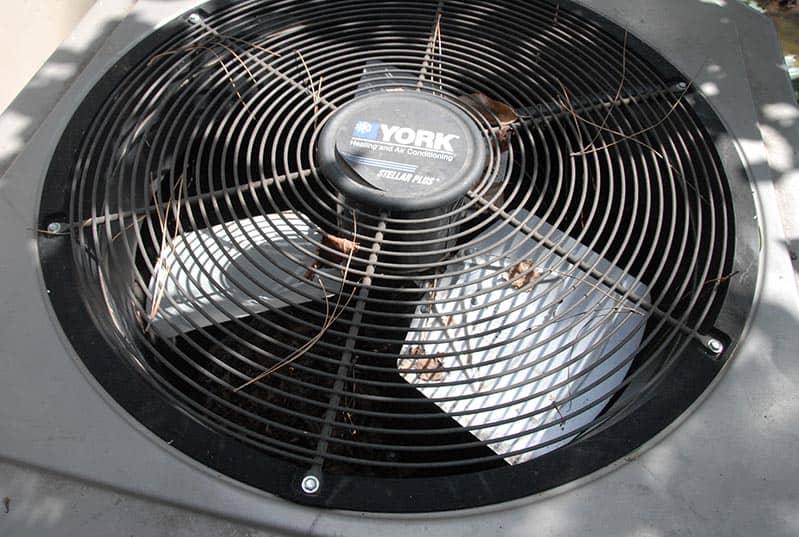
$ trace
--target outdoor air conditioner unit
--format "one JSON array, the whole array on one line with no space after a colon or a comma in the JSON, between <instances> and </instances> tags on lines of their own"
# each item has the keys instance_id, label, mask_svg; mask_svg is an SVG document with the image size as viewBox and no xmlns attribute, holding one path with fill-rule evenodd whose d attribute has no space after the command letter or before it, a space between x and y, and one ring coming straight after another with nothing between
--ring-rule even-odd
<instances>
[{"instance_id":1,"label":"outdoor air conditioner unit","mask_svg":"<svg viewBox=\"0 0 799 537\"><path fill-rule=\"evenodd\" d=\"M789 534L799 529L791 508L796 500L794 357L799 304L772 181L776 170L792 181L795 111L773 30L759 14L736 2L507 1L248 1L141 2L97 45L77 60L81 70L0 180L1 213L0 457L22 464L286 534L608 534ZM15 536L30 532L11 491L3 525ZM75 535L85 512L50 530ZM36 100L35 81L16 102ZM104 14L98 3L83 30ZM132 532L142 521L120 520Z\"/></svg>"}]
</instances>

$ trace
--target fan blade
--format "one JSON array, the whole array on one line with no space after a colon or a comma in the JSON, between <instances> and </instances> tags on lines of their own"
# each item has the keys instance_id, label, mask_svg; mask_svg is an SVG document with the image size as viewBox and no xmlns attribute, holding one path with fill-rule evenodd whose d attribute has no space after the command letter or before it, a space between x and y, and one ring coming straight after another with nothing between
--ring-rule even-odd
<instances>
[{"instance_id":1,"label":"fan blade","mask_svg":"<svg viewBox=\"0 0 799 537\"><path fill-rule=\"evenodd\" d=\"M614 295L610 288L552 252L547 252L534 277L518 283L534 283L531 289L517 288L512 270L519 267L518 256L535 249L536 243L502 222L486 232L497 232L474 248L485 255L451 264L437 282L432 312L419 306L397 363L403 378L486 444L512 464L522 463L566 444L604 409L608 399L602 400L623 382L643 335L643 323L634 303ZM648 301L647 288L607 260L522 210L518 216L569 250L626 289ZM422 372L427 360L440 360L440 368L463 368L435 374ZM552 444L531 449L555 438L562 438ZM597 384L575 397L582 387ZM525 419L508 419L538 413Z\"/></svg>"},{"instance_id":2,"label":"fan blade","mask_svg":"<svg viewBox=\"0 0 799 537\"><path fill-rule=\"evenodd\" d=\"M158 303L150 328L163 337L170 337L202 327L252 315L273 308L300 304L324 298L322 287L305 276L313 263L312 253L321 239L318 232L308 224L308 219L299 213L285 212L228 222L185 234L177 238L161 253L149 284L147 311L152 311L154 302Z\"/></svg>"}]
</instances>

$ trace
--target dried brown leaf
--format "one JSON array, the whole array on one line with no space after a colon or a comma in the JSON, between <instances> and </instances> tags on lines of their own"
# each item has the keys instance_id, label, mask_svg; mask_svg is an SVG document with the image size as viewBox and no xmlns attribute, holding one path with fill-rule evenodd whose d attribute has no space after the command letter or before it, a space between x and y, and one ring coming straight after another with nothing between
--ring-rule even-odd
<instances>
[{"instance_id":1,"label":"dried brown leaf","mask_svg":"<svg viewBox=\"0 0 799 537\"><path fill-rule=\"evenodd\" d=\"M414 361L412 368L426 371L417 373L417 378L423 381L442 381L447 375L442 371L443 365L442 360L436 356L432 358L422 358Z\"/></svg>"},{"instance_id":2,"label":"dried brown leaf","mask_svg":"<svg viewBox=\"0 0 799 537\"><path fill-rule=\"evenodd\" d=\"M484 117L492 124L496 124L497 120L501 127L508 126L516 122L520 118L514 108L507 104L493 99L480 92L469 94L461 97L461 100L473 106L483 113Z\"/></svg>"},{"instance_id":3,"label":"dried brown leaf","mask_svg":"<svg viewBox=\"0 0 799 537\"><path fill-rule=\"evenodd\" d=\"M456 325L457 323L456 319L452 316L448 315L445 315L441 317L441 321L444 326L448 328L449 328Z\"/></svg>"},{"instance_id":4,"label":"dried brown leaf","mask_svg":"<svg viewBox=\"0 0 799 537\"><path fill-rule=\"evenodd\" d=\"M425 354L425 350L424 346L420 345L417 345L410 350L410 355L416 355Z\"/></svg>"},{"instance_id":5,"label":"dried brown leaf","mask_svg":"<svg viewBox=\"0 0 799 537\"><path fill-rule=\"evenodd\" d=\"M507 271L502 276L504 280L510 282L515 289L520 289L538 282L544 274L542 270L534 265L533 261L523 260L514 265Z\"/></svg>"},{"instance_id":6,"label":"dried brown leaf","mask_svg":"<svg viewBox=\"0 0 799 537\"><path fill-rule=\"evenodd\" d=\"M427 358L407 359L402 360L399 365L400 371L417 370L416 375L418 379L426 382L433 381L441 381L445 379L446 374L443 370L443 361L438 357L425 357ZM427 354L423 345L417 345L408 350L408 355L413 356L417 356Z\"/></svg>"},{"instance_id":7,"label":"dried brown leaf","mask_svg":"<svg viewBox=\"0 0 799 537\"><path fill-rule=\"evenodd\" d=\"M505 144L508 142L513 131L512 125L503 125L498 129L497 133L497 137L501 144Z\"/></svg>"},{"instance_id":8,"label":"dried brown leaf","mask_svg":"<svg viewBox=\"0 0 799 537\"><path fill-rule=\"evenodd\" d=\"M358 243L351 240L329 234L325 234L322 241L324 245L337 250L345 255L348 255L357 251L359 247Z\"/></svg>"},{"instance_id":9,"label":"dried brown leaf","mask_svg":"<svg viewBox=\"0 0 799 537\"><path fill-rule=\"evenodd\" d=\"M304 276L305 279L309 280L313 280L315 275L315 271L319 269L320 267L318 260L315 260L311 266L306 272Z\"/></svg>"}]
</instances>

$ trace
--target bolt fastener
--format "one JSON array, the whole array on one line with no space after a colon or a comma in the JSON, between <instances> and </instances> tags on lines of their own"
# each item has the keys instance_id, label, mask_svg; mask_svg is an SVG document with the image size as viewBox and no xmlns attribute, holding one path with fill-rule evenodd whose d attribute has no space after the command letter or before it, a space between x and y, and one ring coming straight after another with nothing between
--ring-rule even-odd
<instances>
[{"instance_id":1,"label":"bolt fastener","mask_svg":"<svg viewBox=\"0 0 799 537\"><path fill-rule=\"evenodd\" d=\"M61 232L62 228L61 224L57 222L52 222L47 225L47 231L51 233L57 233Z\"/></svg>"},{"instance_id":2,"label":"bolt fastener","mask_svg":"<svg viewBox=\"0 0 799 537\"><path fill-rule=\"evenodd\" d=\"M304 493L309 494L314 494L319 491L320 487L320 482L319 478L314 475L307 475L303 477L301 485Z\"/></svg>"},{"instance_id":3,"label":"bolt fastener","mask_svg":"<svg viewBox=\"0 0 799 537\"><path fill-rule=\"evenodd\" d=\"M200 15L196 13L192 13L187 19L190 24L198 24L202 22Z\"/></svg>"},{"instance_id":4,"label":"bolt fastener","mask_svg":"<svg viewBox=\"0 0 799 537\"><path fill-rule=\"evenodd\" d=\"M706 343L707 347L710 351L716 355L720 355L724 349L723 343L717 339L713 338L709 338Z\"/></svg>"}]
</instances>

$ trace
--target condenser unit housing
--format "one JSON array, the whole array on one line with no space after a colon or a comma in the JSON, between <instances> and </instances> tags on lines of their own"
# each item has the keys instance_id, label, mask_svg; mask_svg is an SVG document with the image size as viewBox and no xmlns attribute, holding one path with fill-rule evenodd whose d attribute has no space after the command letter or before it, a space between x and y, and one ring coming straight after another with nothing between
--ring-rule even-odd
<instances>
[{"instance_id":1,"label":"condenser unit housing","mask_svg":"<svg viewBox=\"0 0 799 537\"><path fill-rule=\"evenodd\" d=\"M51 103L30 83L4 117L36 104L48 108L0 179L1 211L0 451L12 484L53 471L67 475L66 497L90 483L285 534L357 535L417 532L428 534L795 534L795 350L799 304L785 232L795 211L790 202L797 112L773 30L763 16L738 2L507 1L140 1L120 20L114 3L98 3L62 50L78 45L75 76ZM42 524L16 513L38 501L33 492L18 503L9 489L4 524L17 536ZM74 534L93 509L88 501L45 531ZM125 530L155 531L143 510L118 521ZM201 532L218 533L221 522L206 518ZM14 125L6 121L0 135L12 142Z\"/></svg>"}]
</instances>

